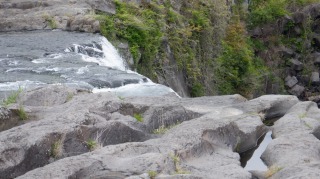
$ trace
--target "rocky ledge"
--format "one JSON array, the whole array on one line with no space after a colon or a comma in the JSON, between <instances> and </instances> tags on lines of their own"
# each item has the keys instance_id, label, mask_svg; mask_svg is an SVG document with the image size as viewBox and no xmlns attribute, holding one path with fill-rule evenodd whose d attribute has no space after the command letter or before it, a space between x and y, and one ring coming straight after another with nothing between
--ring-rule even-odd
<instances>
[{"instance_id":1,"label":"rocky ledge","mask_svg":"<svg viewBox=\"0 0 320 179\"><path fill-rule=\"evenodd\" d=\"M97 10L111 14L115 13L115 7L113 1L93 0L40 0L42 1L34 0L4 0L0 2L0 32L31 30L54 29L58 28L59 29L75 31L96 32L100 31L100 27L99 23L94 16L94 10Z\"/></svg>"},{"instance_id":2,"label":"rocky ledge","mask_svg":"<svg viewBox=\"0 0 320 179\"><path fill-rule=\"evenodd\" d=\"M129 97L125 98L109 93L103 93L93 94L88 92L57 85L54 85L20 93L16 104L11 104L1 108L0 119L0 178L90 178L231 178L287 178L301 176L309 178L319 178L320 168L320 120L320 112L315 103L311 102L300 102L295 96L283 95L273 95L263 96L249 101L239 95L219 96L195 98L179 98L175 95L158 97ZM268 171L246 171L240 164L240 153L256 146L259 138L269 130L273 130L273 140L262 156L269 169ZM283 116L271 128L264 125L263 120ZM22 110L26 115L28 119L19 122Z\"/></svg>"}]
</instances>

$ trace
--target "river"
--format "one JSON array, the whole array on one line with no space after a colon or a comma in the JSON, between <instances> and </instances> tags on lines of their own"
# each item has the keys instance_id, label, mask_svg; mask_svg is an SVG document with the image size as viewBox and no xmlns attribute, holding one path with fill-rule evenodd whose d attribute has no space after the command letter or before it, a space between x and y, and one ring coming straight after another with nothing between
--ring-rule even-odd
<instances>
[{"instance_id":1,"label":"river","mask_svg":"<svg viewBox=\"0 0 320 179\"><path fill-rule=\"evenodd\" d=\"M70 32L56 30L52 31L48 31L13 32L0 34L0 98L6 97L8 93L20 89L27 90L50 84L64 85L92 91L93 92L112 92L124 97L129 96L156 96L169 94L174 92L171 88L158 84L154 83L149 79L131 70L112 44L105 38L97 34Z\"/></svg>"}]
</instances>

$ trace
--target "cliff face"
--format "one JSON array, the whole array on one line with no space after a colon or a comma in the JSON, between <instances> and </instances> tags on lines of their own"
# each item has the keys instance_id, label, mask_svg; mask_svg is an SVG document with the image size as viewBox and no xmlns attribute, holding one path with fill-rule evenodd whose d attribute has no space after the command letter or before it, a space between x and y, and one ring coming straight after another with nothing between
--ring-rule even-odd
<instances>
[{"instance_id":1,"label":"cliff face","mask_svg":"<svg viewBox=\"0 0 320 179\"><path fill-rule=\"evenodd\" d=\"M115 1L116 9L116 13L111 16L103 13L99 13L101 25L101 30L102 34L110 39L123 39L129 42L131 52L134 58L134 67L141 73L160 83L170 86L182 96L196 96L216 94L214 72L215 64L215 60L221 49L221 43L230 13L226 1L222 0L212 1L200 0L197 1Z\"/></svg>"},{"instance_id":2,"label":"cliff face","mask_svg":"<svg viewBox=\"0 0 320 179\"><path fill-rule=\"evenodd\" d=\"M320 83L319 78L320 38L319 27L320 5L316 3L304 7L296 8L292 13L276 19L272 22L259 25L253 28L250 33L252 38L256 45L255 50L256 55L263 59L269 68L275 70L272 70L267 83L267 93L284 93L279 89L284 89L289 93L297 96L303 100L311 100L319 103L319 87Z\"/></svg>"}]
</instances>

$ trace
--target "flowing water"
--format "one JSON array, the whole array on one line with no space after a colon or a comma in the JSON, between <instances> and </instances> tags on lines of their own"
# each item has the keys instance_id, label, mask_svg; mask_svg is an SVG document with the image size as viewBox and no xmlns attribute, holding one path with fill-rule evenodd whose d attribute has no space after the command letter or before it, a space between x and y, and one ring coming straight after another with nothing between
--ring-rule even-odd
<instances>
[{"instance_id":1,"label":"flowing water","mask_svg":"<svg viewBox=\"0 0 320 179\"><path fill-rule=\"evenodd\" d=\"M263 153L266 149L268 144L272 141L272 131L269 131L263 136L259 139L257 147L240 154L241 158L241 164L243 168L249 171L252 170L268 171L268 167L265 164L260 158Z\"/></svg>"},{"instance_id":2,"label":"flowing water","mask_svg":"<svg viewBox=\"0 0 320 179\"><path fill-rule=\"evenodd\" d=\"M121 96L152 96L163 95L174 92L171 88L154 83L147 78L130 70L125 61L120 56L114 46L105 38L97 34L81 33L58 31L35 31L31 32L0 33L0 96L9 91L14 91L20 88L29 89L50 84L60 84L68 86L74 86L78 88L90 90L94 92L99 92L110 91L116 93Z\"/></svg>"}]
</instances>

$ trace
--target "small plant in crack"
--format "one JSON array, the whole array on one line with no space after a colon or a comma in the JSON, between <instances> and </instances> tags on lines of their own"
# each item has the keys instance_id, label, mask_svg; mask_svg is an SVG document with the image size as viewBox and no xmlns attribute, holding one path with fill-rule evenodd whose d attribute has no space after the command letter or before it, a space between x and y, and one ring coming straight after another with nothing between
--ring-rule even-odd
<instances>
[{"instance_id":1,"label":"small plant in crack","mask_svg":"<svg viewBox=\"0 0 320 179\"><path fill-rule=\"evenodd\" d=\"M179 122L177 123L166 127L165 125L161 125L158 129L154 129L153 132L153 134L164 134L169 130L175 127L181 123Z\"/></svg>"},{"instance_id":2,"label":"small plant in crack","mask_svg":"<svg viewBox=\"0 0 320 179\"><path fill-rule=\"evenodd\" d=\"M237 142L234 150L239 153L241 148L241 139L238 135L237 140Z\"/></svg>"},{"instance_id":3,"label":"small plant in crack","mask_svg":"<svg viewBox=\"0 0 320 179\"><path fill-rule=\"evenodd\" d=\"M150 179L156 179L154 178L158 175L157 171L148 171L148 176L149 174Z\"/></svg>"},{"instance_id":4,"label":"small plant in crack","mask_svg":"<svg viewBox=\"0 0 320 179\"><path fill-rule=\"evenodd\" d=\"M303 114L299 114L299 118L302 119L306 117L307 117L307 113L301 113Z\"/></svg>"},{"instance_id":5,"label":"small plant in crack","mask_svg":"<svg viewBox=\"0 0 320 179\"><path fill-rule=\"evenodd\" d=\"M20 88L16 91L11 93L7 98L2 101L2 105L4 105L6 107L11 104L16 103L19 96L22 91L23 91L21 87L18 87Z\"/></svg>"},{"instance_id":6,"label":"small plant in crack","mask_svg":"<svg viewBox=\"0 0 320 179\"><path fill-rule=\"evenodd\" d=\"M21 104L18 110L17 108L17 113L21 121L22 120L27 120L28 118L28 116L23 106Z\"/></svg>"},{"instance_id":7,"label":"small plant in crack","mask_svg":"<svg viewBox=\"0 0 320 179\"><path fill-rule=\"evenodd\" d=\"M272 177L272 176L284 168L282 167L277 166L273 165L275 166L271 166L265 174L265 177L268 178Z\"/></svg>"},{"instance_id":8,"label":"small plant in crack","mask_svg":"<svg viewBox=\"0 0 320 179\"><path fill-rule=\"evenodd\" d=\"M102 130L100 130L96 132L96 137L95 135L94 139L91 138L86 141L85 143L87 147L90 151L92 151L99 148L103 147L103 143L105 143L102 141L106 140L105 137L105 136L109 136L109 132L112 130L107 130L110 128L105 128Z\"/></svg>"},{"instance_id":9,"label":"small plant in crack","mask_svg":"<svg viewBox=\"0 0 320 179\"><path fill-rule=\"evenodd\" d=\"M66 102L68 102L72 100L74 96L74 94L70 92L69 91L66 99Z\"/></svg>"},{"instance_id":10,"label":"small plant in crack","mask_svg":"<svg viewBox=\"0 0 320 179\"><path fill-rule=\"evenodd\" d=\"M143 118L141 114L136 113L132 116L139 122L143 122Z\"/></svg>"},{"instance_id":11,"label":"small plant in crack","mask_svg":"<svg viewBox=\"0 0 320 179\"><path fill-rule=\"evenodd\" d=\"M121 96L118 96L118 97L121 101L125 100L125 98Z\"/></svg>"},{"instance_id":12,"label":"small plant in crack","mask_svg":"<svg viewBox=\"0 0 320 179\"><path fill-rule=\"evenodd\" d=\"M98 142L92 139L88 139L90 140L86 141L87 148L91 151L95 150L98 146Z\"/></svg>"},{"instance_id":13,"label":"small plant in crack","mask_svg":"<svg viewBox=\"0 0 320 179\"><path fill-rule=\"evenodd\" d=\"M172 154L170 155L172 160L173 160L175 168L175 174L190 174L190 172L182 169L181 165L180 164L180 157L178 155L174 155Z\"/></svg>"},{"instance_id":14,"label":"small plant in crack","mask_svg":"<svg viewBox=\"0 0 320 179\"><path fill-rule=\"evenodd\" d=\"M50 156L54 158L59 158L62 154L62 142L63 141L59 140L55 142L51 145Z\"/></svg>"}]
</instances>

